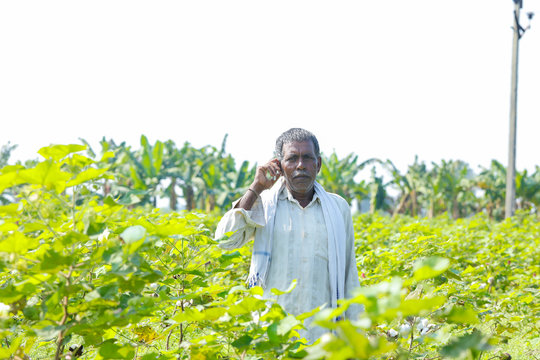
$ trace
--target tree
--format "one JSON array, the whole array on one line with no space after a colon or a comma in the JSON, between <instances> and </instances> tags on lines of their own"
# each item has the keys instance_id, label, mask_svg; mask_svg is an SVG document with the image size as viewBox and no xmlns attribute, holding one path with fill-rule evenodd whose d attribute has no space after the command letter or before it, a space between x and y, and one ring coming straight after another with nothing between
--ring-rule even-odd
<instances>
[{"instance_id":1,"label":"tree","mask_svg":"<svg viewBox=\"0 0 540 360\"><path fill-rule=\"evenodd\" d=\"M428 200L429 206L428 213L428 217L432 217L447 211L455 219L466 215L469 207L471 207L471 199L474 203L475 198L472 190L474 183L471 181L473 174L467 163L462 161L442 160L441 164L433 163L433 167L426 178L425 186L422 190L424 195Z\"/></svg>"},{"instance_id":2,"label":"tree","mask_svg":"<svg viewBox=\"0 0 540 360\"><path fill-rule=\"evenodd\" d=\"M493 218L502 219L504 216L504 212L506 181L506 168L499 162L493 159L489 168L484 168L476 178L476 184L479 189L481 189L482 193L479 199L480 201L479 208L485 210L489 218Z\"/></svg>"},{"instance_id":3,"label":"tree","mask_svg":"<svg viewBox=\"0 0 540 360\"><path fill-rule=\"evenodd\" d=\"M378 160L370 159L358 164L358 156L351 153L340 160L334 151L329 157L322 154L322 163L321 170L318 176L318 181L324 186L327 191L335 193L343 197L350 203L355 199L360 203L367 195L369 190L365 182L356 180L358 174L365 166Z\"/></svg>"},{"instance_id":4,"label":"tree","mask_svg":"<svg viewBox=\"0 0 540 360\"><path fill-rule=\"evenodd\" d=\"M398 196L398 201L393 213L393 217L401 213L405 213L414 216L418 215L420 209L419 202L419 193L421 188L425 185L427 174L426 166L423 162L419 163L416 156L413 164L408 166L407 171L403 176L391 160L387 160L383 165L391 174L393 178L392 183L398 187L400 193Z\"/></svg>"}]
</instances>

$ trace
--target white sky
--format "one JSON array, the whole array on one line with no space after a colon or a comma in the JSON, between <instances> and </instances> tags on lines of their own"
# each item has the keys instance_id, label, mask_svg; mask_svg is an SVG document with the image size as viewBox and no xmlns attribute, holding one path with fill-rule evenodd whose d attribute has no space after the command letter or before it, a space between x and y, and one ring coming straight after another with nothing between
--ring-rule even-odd
<instances>
[{"instance_id":1,"label":"white sky","mask_svg":"<svg viewBox=\"0 0 540 360\"><path fill-rule=\"evenodd\" d=\"M145 133L151 141L172 139L180 145L187 140L197 147L208 145L219 146L225 133L229 134L227 149L236 159L262 163L271 157L276 136L290 127L304 127L318 135L323 152L330 153L334 148L341 157L353 151L362 158L389 158L402 168L413 162L416 153L425 162L462 158L476 169L479 164L487 167L492 158L507 163L513 4L512 0L322 1L77 1L64 1L2 1L0 5L0 145L10 142L19 145L14 158L34 158L38 149L51 143L77 143L80 136L95 144L103 136L138 147L140 135ZM540 100L540 0L523 0L522 25L527 26L525 11L538 13L520 44L517 169L540 166Z\"/></svg>"}]
</instances>

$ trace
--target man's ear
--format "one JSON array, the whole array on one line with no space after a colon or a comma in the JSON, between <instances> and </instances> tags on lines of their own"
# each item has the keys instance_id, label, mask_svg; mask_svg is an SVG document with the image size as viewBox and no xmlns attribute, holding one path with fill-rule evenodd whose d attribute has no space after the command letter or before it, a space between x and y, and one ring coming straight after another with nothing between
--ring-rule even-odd
<instances>
[{"instance_id":1,"label":"man's ear","mask_svg":"<svg viewBox=\"0 0 540 360\"><path fill-rule=\"evenodd\" d=\"M322 166L322 160L321 156L318 156L317 158L318 162L318 166L317 173L319 173Z\"/></svg>"}]
</instances>

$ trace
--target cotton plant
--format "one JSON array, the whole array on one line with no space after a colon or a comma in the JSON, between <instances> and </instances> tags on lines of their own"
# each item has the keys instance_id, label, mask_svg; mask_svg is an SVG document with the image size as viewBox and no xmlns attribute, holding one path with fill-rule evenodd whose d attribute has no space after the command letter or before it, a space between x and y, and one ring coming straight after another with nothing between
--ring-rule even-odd
<instances>
[{"instance_id":1,"label":"cotton plant","mask_svg":"<svg viewBox=\"0 0 540 360\"><path fill-rule=\"evenodd\" d=\"M0 303L0 318L7 318L9 317L9 313L11 308L10 306L3 303Z\"/></svg>"}]
</instances>

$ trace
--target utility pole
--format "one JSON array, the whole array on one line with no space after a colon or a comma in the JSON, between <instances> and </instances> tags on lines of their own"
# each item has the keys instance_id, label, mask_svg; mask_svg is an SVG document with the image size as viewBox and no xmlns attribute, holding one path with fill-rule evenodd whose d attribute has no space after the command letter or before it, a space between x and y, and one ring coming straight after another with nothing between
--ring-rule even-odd
<instances>
[{"instance_id":1,"label":"utility pole","mask_svg":"<svg viewBox=\"0 0 540 360\"><path fill-rule=\"evenodd\" d=\"M511 88L509 144L508 159L506 186L505 213L506 219L514 214L516 206L516 198L515 171L516 149L516 136L517 114L517 101L518 79L518 63L519 41L526 30L530 28L530 24L526 29L521 26L519 21L521 8L523 4L523 0L513 0L514 4L514 23L513 28L514 34L513 39L512 62ZM534 13L527 13L529 21L533 18Z\"/></svg>"}]
</instances>

